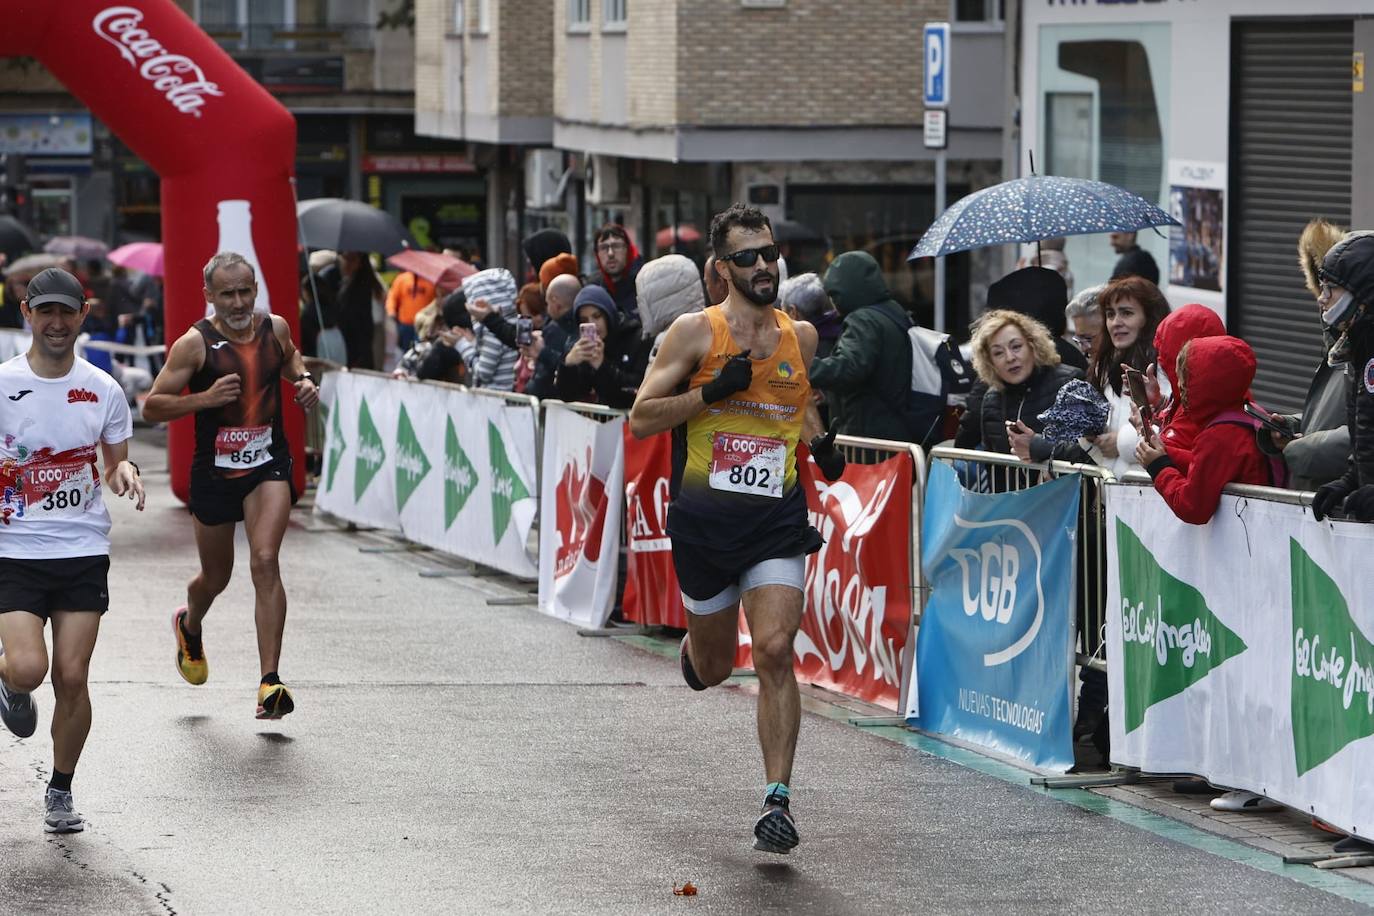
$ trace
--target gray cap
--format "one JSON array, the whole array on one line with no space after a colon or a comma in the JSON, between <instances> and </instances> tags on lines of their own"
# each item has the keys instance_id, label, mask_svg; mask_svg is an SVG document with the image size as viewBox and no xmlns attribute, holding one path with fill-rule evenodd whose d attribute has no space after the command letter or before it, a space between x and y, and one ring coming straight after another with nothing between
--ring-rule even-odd
<instances>
[{"instance_id":1,"label":"gray cap","mask_svg":"<svg viewBox=\"0 0 1374 916\"><path fill-rule=\"evenodd\" d=\"M70 273L60 268L53 267L43 270L30 280L27 287L28 306L32 309L49 302L56 302L72 310L80 310L85 300L85 291L79 280Z\"/></svg>"}]
</instances>

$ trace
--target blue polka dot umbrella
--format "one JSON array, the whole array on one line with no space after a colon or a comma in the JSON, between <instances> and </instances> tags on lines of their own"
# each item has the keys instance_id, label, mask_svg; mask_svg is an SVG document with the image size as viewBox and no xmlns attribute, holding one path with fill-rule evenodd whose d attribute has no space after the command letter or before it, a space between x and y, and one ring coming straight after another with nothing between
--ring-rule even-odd
<instances>
[{"instance_id":1,"label":"blue polka dot umbrella","mask_svg":"<svg viewBox=\"0 0 1374 916\"><path fill-rule=\"evenodd\" d=\"M1086 179L1034 175L1005 182L971 193L953 204L934 222L908 256L908 260L945 255L993 245L1027 242L1072 235L1130 231L1179 223L1163 210L1139 196L1114 185Z\"/></svg>"}]
</instances>

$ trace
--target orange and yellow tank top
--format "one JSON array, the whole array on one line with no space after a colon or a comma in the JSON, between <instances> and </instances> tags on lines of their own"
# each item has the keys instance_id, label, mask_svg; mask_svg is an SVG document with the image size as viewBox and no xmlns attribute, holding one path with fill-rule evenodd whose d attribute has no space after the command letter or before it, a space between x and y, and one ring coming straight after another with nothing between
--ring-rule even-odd
<instances>
[{"instance_id":1,"label":"orange and yellow tank top","mask_svg":"<svg viewBox=\"0 0 1374 916\"><path fill-rule=\"evenodd\" d=\"M731 503L744 496L746 501L782 499L797 486L796 447L802 431L804 412L812 394L793 323L782 311L773 310L781 333L777 348L768 358L753 360L752 387L710 405L686 423L685 458L680 479L683 491L708 492ZM743 349L733 339L722 307L715 306L704 309L712 331L711 350L689 382L690 388L698 388L715 378L729 359Z\"/></svg>"}]
</instances>

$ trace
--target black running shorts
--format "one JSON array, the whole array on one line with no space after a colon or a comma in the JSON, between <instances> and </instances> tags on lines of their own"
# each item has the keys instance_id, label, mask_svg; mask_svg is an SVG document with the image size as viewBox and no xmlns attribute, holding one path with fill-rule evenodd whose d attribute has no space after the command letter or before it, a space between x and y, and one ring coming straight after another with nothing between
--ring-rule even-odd
<instances>
[{"instance_id":1,"label":"black running shorts","mask_svg":"<svg viewBox=\"0 0 1374 916\"><path fill-rule=\"evenodd\" d=\"M108 610L108 555L31 560L25 559L0 558L0 613L14 611L30 612L46 621L54 611L81 611L102 614Z\"/></svg>"},{"instance_id":2,"label":"black running shorts","mask_svg":"<svg viewBox=\"0 0 1374 916\"><path fill-rule=\"evenodd\" d=\"M211 472L192 471L189 492L189 509L196 519L206 526L233 523L244 520L243 501L263 481L285 480L291 488L291 503L295 503L298 497L293 480L291 456L287 455L254 469L240 477L222 477Z\"/></svg>"}]
</instances>

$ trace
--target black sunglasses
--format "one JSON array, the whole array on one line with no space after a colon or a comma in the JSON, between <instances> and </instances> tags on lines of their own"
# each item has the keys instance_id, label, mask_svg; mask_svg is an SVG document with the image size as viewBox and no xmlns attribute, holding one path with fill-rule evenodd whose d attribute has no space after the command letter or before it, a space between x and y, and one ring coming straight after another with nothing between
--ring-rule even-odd
<instances>
[{"instance_id":1,"label":"black sunglasses","mask_svg":"<svg viewBox=\"0 0 1374 916\"><path fill-rule=\"evenodd\" d=\"M759 248L740 250L719 258L719 260L728 261L740 267L746 268L754 266L761 255L766 263L774 263L779 259L780 253L777 245L770 245Z\"/></svg>"}]
</instances>

